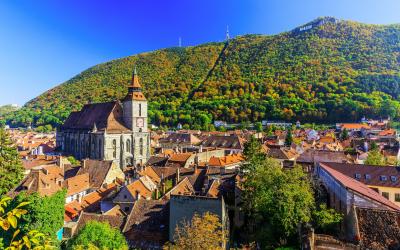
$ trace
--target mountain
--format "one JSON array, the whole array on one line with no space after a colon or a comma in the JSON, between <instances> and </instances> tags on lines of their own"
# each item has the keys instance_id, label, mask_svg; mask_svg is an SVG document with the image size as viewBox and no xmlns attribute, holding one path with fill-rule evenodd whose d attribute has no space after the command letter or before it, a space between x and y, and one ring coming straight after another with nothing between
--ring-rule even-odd
<instances>
[{"instance_id":1,"label":"mountain","mask_svg":"<svg viewBox=\"0 0 400 250\"><path fill-rule=\"evenodd\" d=\"M100 64L86 70L64 83L46 92L25 104L23 108L6 117L9 123L16 126L32 122L37 125L50 124L55 126L63 121L72 110L79 110L85 103L106 101L123 98L135 64L137 66L144 92L150 102L149 113L152 124L174 126L179 123L195 128L207 128L211 120L223 120L236 123L266 119L281 119L290 121L327 122L359 120L362 116L374 117L389 116L396 118L400 116L400 25L373 25L341 20L330 17L322 17L287 32L271 36L263 35L247 35L235 37L227 42L205 44L197 46L181 48L169 48L127 57Z\"/></svg>"}]
</instances>

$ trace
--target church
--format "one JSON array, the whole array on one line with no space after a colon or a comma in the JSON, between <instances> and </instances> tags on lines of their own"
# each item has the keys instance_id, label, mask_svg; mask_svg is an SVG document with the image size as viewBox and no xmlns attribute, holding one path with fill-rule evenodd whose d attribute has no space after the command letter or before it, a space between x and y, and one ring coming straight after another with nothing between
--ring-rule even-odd
<instances>
[{"instance_id":1,"label":"church","mask_svg":"<svg viewBox=\"0 0 400 250\"><path fill-rule=\"evenodd\" d=\"M57 148L67 155L72 155L77 159L89 159L112 160L122 168L129 166L135 166L145 164L150 157L150 135L148 131L148 123L147 112L148 106L147 101L143 93L135 68L132 78L131 83L128 87L128 92L124 99L111 102L91 104L87 104L79 111L71 113L64 123L58 130L56 136Z\"/></svg>"}]
</instances>

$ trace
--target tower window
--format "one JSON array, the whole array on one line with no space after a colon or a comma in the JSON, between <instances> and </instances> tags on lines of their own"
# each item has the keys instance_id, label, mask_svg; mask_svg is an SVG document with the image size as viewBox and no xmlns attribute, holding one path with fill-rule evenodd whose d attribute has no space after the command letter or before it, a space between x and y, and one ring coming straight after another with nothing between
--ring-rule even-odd
<instances>
[{"instance_id":1,"label":"tower window","mask_svg":"<svg viewBox=\"0 0 400 250\"><path fill-rule=\"evenodd\" d=\"M140 102L139 104L139 115L141 118L142 115L142 111L141 113L142 107Z\"/></svg>"},{"instance_id":2,"label":"tower window","mask_svg":"<svg viewBox=\"0 0 400 250\"><path fill-rule=\"evenodd\" d=\"M113 150L113 158L116 158L117 153L116 150L116 142L115 138L112 142Z\"/></svg>"},{"instance_id":3,"label":"tower window","mask_svg":"<svg viewBox=\"0 0 400 250\"><path fill-rule=\"evenodd\" d=\"M126 142L126 152L131 152L131 142L129 138Z\"/></svg>"},{"instance_id":4,"label":"tower window","mask_svg":"<svg viewBox=\"0 0 400 250\"><path fill-rule=\"evenodd\" d=\"M99 139L98 144L98 156L101 160L102 156L102 143L101 139Z\"/></svg>"},{"instance_id":5,"label":"tower window","mask_svg":"<svg viewBox=\"0 0 400 250\"><path fill-rule=\"evenodd\" d=\"M140 151L140 155L143 155L143 138L140 138L139 143Z\"/></svg>"}]
</instances>

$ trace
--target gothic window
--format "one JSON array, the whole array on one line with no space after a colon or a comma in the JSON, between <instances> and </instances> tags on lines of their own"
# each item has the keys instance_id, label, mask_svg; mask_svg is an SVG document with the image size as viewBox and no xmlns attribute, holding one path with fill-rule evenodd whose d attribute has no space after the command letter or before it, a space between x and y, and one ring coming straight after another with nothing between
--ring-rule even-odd
<instances>
[{"instance_id":1,"label":"gothic window","mask_svg":"<svg viewBox=\"0 0 400 250\"><path fill-rule=\"evenodd\" d=\"M101 139L99 139L98 144L98 157L101 158L102 158L102 143Z\"/></svg>"},{"instance_id":2,"label":"gothic window","mask_svg":"<svg viewBox=\"0 0 400 250\"><path fill-rule=\"evenodd\" d=\"M116 142L115 138L112 142L113 150L113 158L116 158L117 153L116 150L117 152L116 147Z\"/></svg>"},{"instance_id":3,"label":"gothic window","mask_svg":"<svg viewBox=\"0 0 400 250\"><path fill-rule=\"evenodd\" d=\"M129 138L126 142L126 152L131 152L131 142Z\"/></svg>"},{"instance_id":4,"label":"gothic window","mask_svg":"<svg viewBox=\"0 0 400 250\"><path fill-rule=\"evenodd\" d=\"M140 151L140 155L143 155L143 138L140 138L139 143Z\"/></svg>"},{"instance_id":5,"label":"gothic window","mask_svg":"<svg viewBox=\"0 0 400 250\"><path fill-rule=\"evenodd\" d=\"M143 116L142 115L142 107L140 103L139 104L139 117Z\"/></svg>"}]
</instances>

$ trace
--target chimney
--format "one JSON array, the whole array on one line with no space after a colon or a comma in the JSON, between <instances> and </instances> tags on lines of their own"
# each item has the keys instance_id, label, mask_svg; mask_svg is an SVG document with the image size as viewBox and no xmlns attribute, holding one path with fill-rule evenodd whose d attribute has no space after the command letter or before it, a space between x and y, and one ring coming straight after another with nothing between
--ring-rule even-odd
<instances>
[{"instance_id":1,"label":"chimney","mask_svg":"<svg viewBox=\"0 0 400 250\"><path fill-rule=\"evenodd\" d=\"M179 166L176 170L176 184L178 184L180 180L180 170Z\"/></svg>"},{"instance_id":2,"label":"chimney","mask_svg":"<svg viewBox=\"0 0 400 250\"><path fill-rule=\"evenodd\" d=\"M159 198L159 190L157 189L154 191L156 192L155 195L155 199L158 200Z\"/></svg>"},{"instance_id":3,"label":"chimney","mask_svg":"<svg viewBox=\"0 0 400 250\"><path fill-rule=\"evenodd\" d=\"M82 167L83 169L87 167L86 166L87 162L86 163L87 159L84 159L82 162Z\"/></svg>"},{"instance_id":4,"label":"chimney","mask_svg":"<svg viewBox=\"0 0 400 250\"><path fill-rule=\"evenodd\" d=\"M199 148L199 153L202 153L203 151L203 146L201 144Z\"/></svg>"},{"instance_id":5,"label":"chimney","mask_svg":"<svg viewBox=\"0 0 400 250\"><path fill-rule=\"evenodd\" d=\"M136 198L138 201L141 197L140 192L138 191L136 191Z\"/></svg>"}]
</instances>

